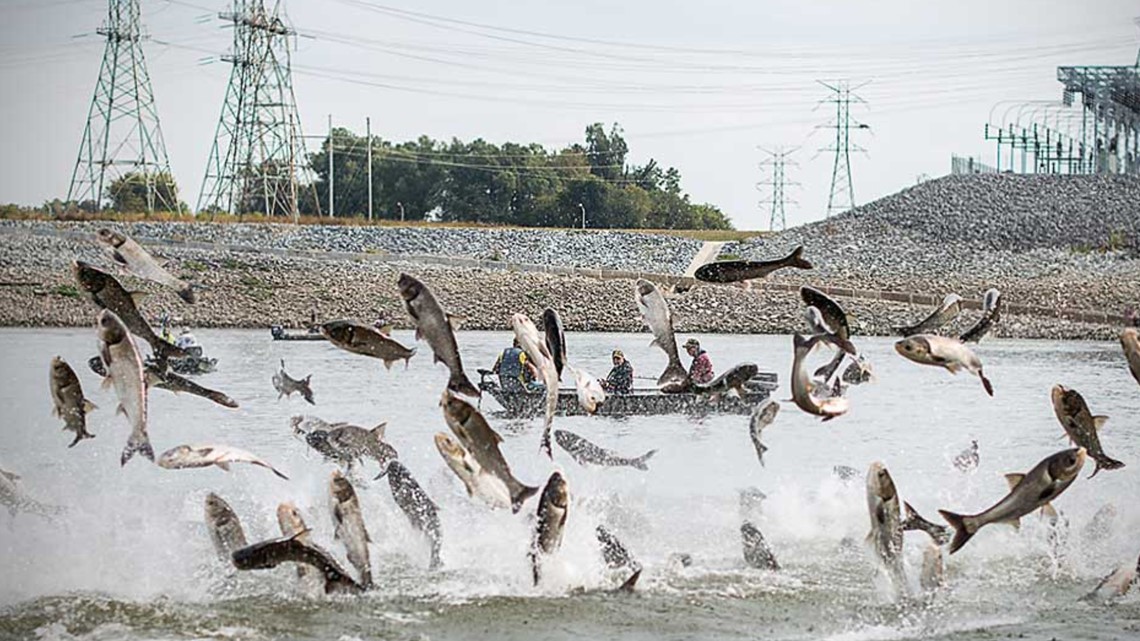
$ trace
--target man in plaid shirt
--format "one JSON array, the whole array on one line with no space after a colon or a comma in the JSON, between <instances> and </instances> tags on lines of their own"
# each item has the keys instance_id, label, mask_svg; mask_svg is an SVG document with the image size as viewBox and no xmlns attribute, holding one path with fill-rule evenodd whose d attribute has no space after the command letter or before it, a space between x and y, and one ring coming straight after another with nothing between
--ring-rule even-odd
<instances>
[{"instance_id":1,"label":"man in plaid shirt","mask_svg":"<svg viewBox=\"0 0 1140 641\"><path fill-rule=\"evenodd\" d=\"M693 358L689 371L689 377L692 383L707 383L711 381L714 376L712 363L710 358L706 352L700 348L700 344L698 340L691 338L684 344L685 351Z\"/></svg>"}]
</instances>

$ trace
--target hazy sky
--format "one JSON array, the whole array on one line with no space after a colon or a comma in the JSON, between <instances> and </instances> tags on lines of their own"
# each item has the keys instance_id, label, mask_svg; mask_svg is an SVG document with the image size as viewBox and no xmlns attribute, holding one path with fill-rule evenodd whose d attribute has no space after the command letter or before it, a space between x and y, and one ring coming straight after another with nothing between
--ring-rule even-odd
<instances>
[{"instance_id":1,"label":"hazy sky","mask_svg":"<svg viewBox=\"0 0 1140 641\"><path fill-rule=\"evenodd\" d=\"M816 80L870 82L858 92L867 103L853 107L853 116L871 127L851 137L869 152L852 158L856 201L861 204L914 183L917 176L948 174L951 153L980 156L992 164L995 147L982 139L983 123L1018 117L1018 103L1060 100L1057 65L1133 65L1140 45L1136 0L956 0L952 2L819 0L662 2L645 0L557 2L354 0L291 0L284 6L299 35L293 57L297 102L306 136L323 136L331 113L335 124L363 134L365 116L371 116L373 133L396 142L419 136L542 143L551 149L582 140L586 124L620 122L631 151L629 162L677 166L693 200L719 205L740 229L767 229L768 210L759 208L762 152L756 147L800 146L787 177L802 184L789 190L788 226L825 215L833 156L816 150L831 144L834 131L816 128L834 117L834 106L817 102L829 94ZM0 0L0 138L5 144L0 177L0 201L36 205L67 192L105 42L94 33L106 16L107 0ZM233 34L216 15L230 4L211 0L142 0L143 23L151 38L145 49L170 161L185 200L195 207L230 71L222 60Z\"/></svg>"}]
</instances>

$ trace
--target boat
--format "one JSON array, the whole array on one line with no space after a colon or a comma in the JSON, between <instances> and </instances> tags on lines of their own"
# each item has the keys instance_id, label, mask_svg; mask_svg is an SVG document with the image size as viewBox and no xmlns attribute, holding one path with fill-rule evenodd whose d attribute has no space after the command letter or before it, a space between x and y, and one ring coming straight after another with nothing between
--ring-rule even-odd
<instances>
[{"instance_id":1,"label":"boat","mask_svg":"<svg viewBox=\"0 0 1140 641\"><path fill-rule=\"evenodd\" d=\"M694 393L666 393L657 388L634 388L629 394L607 394L605 402L597 408L595 415L617 417L636 415L642 416L678 414L693 416L720 414L750 415L755 407L764 402L778 386L777 373L759 372L744 384L744 396L728 393L714 396ZM502 415L511 418L531 418L545 413L546 395L544 391L509 392L502 389L495 374L489 370L479 369L481 377L479 388L496 400L503 409ZM587 414L579 404L575 388L559 388L555 415L574 416Z\"/></svg>"},{"instance_id":2,"label":"boat","mask_svg":"<svg viewBox=\"0 0 1140 641\"><path fill-rule=\"evenodd\" d=\"M188 375L195 375L211 373L216 370L217 359L204 356L200 344L182 348L188 355L187 357L166 359L169 369L179 374ZM148 356L143 364L152 367L157 367L158 363L153 356Z\"/></svg>"},{"instance_id":3,"label":"boat","mask_svg":"<svg viewBox=\"0 0 1140 641\"><path fill-rule=\"evenodd\" d=\"M318 327L312 327L307 330L303 331L298 330L290 331L279 325L274 325L270 328L272 340L293 341L326 341L327 339L320 331Z\"/></svg>"}]
</instances>

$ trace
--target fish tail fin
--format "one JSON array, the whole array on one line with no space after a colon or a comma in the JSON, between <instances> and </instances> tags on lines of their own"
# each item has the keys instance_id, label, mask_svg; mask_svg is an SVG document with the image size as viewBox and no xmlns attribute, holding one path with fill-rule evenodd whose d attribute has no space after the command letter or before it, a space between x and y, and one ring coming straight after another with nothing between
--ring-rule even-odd
<instances>
[{"instance_id":1,"label":"fish tail fin","mask_svg":"<svg viewBox=\"0 0 1140 641\"><path fill-rule=\"evenodd\" d=\"M648 468L646 462L656 454L658 450L654 449L649 451L641 456L636 458L631 461L631 466L639 470L648 471Z\"/></svg>"},{"instance_id":2,"label":"fish tail fin","mask_svg":"<svg viewBox=\"0 0 1140 641\"><path fill-rule=\"evenodd\" d=\"M553 458L551 440L551 424L546 424L540 443L540 452L547 455L552 460Z\"/></svg>"},{"instance_id":3,"label":"fish tail fin","mask_svg":"<svg viewBox=\"0 0 1140 641\"><path fill-rule=\"evenodd\" d=\"M188 304L194 304L196 301L196 296L193 285L188 284L186 287L178 291L178 294L181 299Z\"/></svg>"},{"instance_id":4,"label":"fish tail fin","mask_svg":"<svg viewBox=\"0 0 1140 641\"><path fill-rule=\"evenodd\" d=\"M939 514L947 521L954 530L954 535L950 545L949 553L953 554L964 546L975 533L965 521L966 516L944 510L939 510Z\"/></svg>"},{"instance_id":5,"label":"fish tail fin","mask_svg":"<svg viewBox=\"0 0 1140 641\"><path fill-rule=\"evenodd\" d=\"M146 435L139 436L132 433L121 455L121 466L125 465L136 453L140 453L152 462L155 460L153 449Z\"/></svg>"},{"instance_id":6,"label":"fish tail fin","mask_svg":"<svg viewBox=\"0 0 1140 641\"><path fill-rule=\"evenodd\" d=\"M642 573L642 569L638 568L617 590L618 593L633 593L637 583Z\"/></svg>"},{"instance_id":7,"label":"fish tail fin","mask_svg":"<svg viewBox=\"0 0 1140 641\"><path fill-rule=\"evenodd\" d=\"M984 375L979 368L978 375L981 380L985 390L989 396L993 397L994 393L992 384L988 378Z\"/></svg>"},{"instance_id":8,"label":"fish tail fin","mask_svg":"<svg viewBox=\"0 0 1140 641\"><path fill-rule=\"evenodd\" d=\"M539 491L539 488L534 486L526 486L520 484L520 486L512 493L511 502L512 513L517 513L521 508L524 502Z\"/></svg>"},{"instance_id":9,"label":"fish tail fin","mask_svg":"<svg viewBox=\"0 0 1140 641\"><path fill-rule=\"evenodd\" d=\"M1092 474L1088 478L1092 478L1098 474L1102 469L1109 470L1120 469L1126 465L1122 462L1111 458L1106 455L1101 458L1094 459L1095 466Z\"/></svg>"},{"instance_id":10,"label":"fish tail fin","mask_svg":"<svg viewBox=\"0 0 1140 641\"><path fill-rule=\"evenodd\" d=\"M82 440L93 438L96 436L81 430L76 432L77 433L74 439L67 447L72 448Z\"/></svg>"},{"instance_id":11,"label":"fish tail fin","mask_svg":"<svg viewBox=\"0 0 1140 641\"><path fill-rule=\"evenodd\" d=\"M904 529L908 523L917 521L917 512L909 503L904 501L904 519L902 525Z\"/></svg>"},{"instance_id":12,"label":"fish tail fin","mask_svg":"<svg viewBox=\"0 0 1140 641\"><path fill-rule=\"evenodd\" d=\"M853 355L858 354L857 349L853 343L848 338L835 335L834 339L834 343L838 348L847 353Z\"/></svg>"},{"instance_id":13,"label":"fish tail fin","mask_svg":"<svg viewBox=\"0 0 1140 641\"><path fill-rule=\"evenodd\" d=\"M789 258L789 266L795 267L801 269L813 269L814 267L811 262L803 258L804 247L802 245L795 248Z\"/></svg>"},{"instance_id":14,"label":"fish tail fin","mask_svg":"<svg viewBox=\"0 0 1140 641\"><path fill-rule=\"evenodd\" d=\"M481 391L471 383L465 373L461 372L455 372L449 378L447 388L451 391L471 397L481 397Z\"/></svg>"}]
</instances>

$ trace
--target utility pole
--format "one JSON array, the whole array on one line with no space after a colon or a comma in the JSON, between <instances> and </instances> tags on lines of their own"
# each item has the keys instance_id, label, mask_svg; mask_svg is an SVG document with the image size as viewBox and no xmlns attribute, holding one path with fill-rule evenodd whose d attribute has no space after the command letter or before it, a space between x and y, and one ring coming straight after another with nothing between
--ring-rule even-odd
<instances>
[{"instance_id":1,"label":"utility pole","mask_svg":"<svg viewBox=\"0 0 1140 641\"><path fill-rule=\"evenodd\" d=\"M400 221L403 222L405 221L405 212L404 207L401 202L397 202L397 206L399 210L400 214Z\"/></svg>"},{"instance_id":2,"label":"utility pole","mask_svg":"<svg viewBox=\"0 0 1140 641\"><path fill-rule=\"evenodd\" d=\"M265 8L266 0L233 0L231 12L219 14L219 18L231 24L234 31L232 52L222 58L233 65L198 203L198 210L223 211L235 214L260 213L270 216L289 215L299 221L298 184L313 183L308 167L292 83L289 38L296 34L286 23L280 0L274 0L272 11ZM312 187L312 203L319 217L320 204Z\"/></svg>"},{"instance_id":3,"label":"utility pole","mask_svg":"<svg viewBox=\"0 0 1140 641\"><path fill-rule=\"evenodd\" d=\"M586 212L583 204L578 202L578 207L580 208L581 214L581 227L583 230L586 229Z\"/></svg>"},{"instance_id":4,"label":"utility pole","mask_svg":"<svg viewBox=\"0 0 1140 641\"><path fill-rule=\"evenodd\" d=\"M845 80L834 84L817 81L833 93L832 97L820 101L820 104L831 103L836 104L836 113L835 120L816 128L832 128L836 131L834 144L818 151L831 151L835 153L828 205L826 214L829 218L833 212L838 213L852 209L856 206L850 163L850 151L865 152L863 148L850 142L850 129L870 130L868 125L852 120L850 112L851 102L866 103L863 99L853 92L867 84L865 82L852 89Z\"/></svg>"},{"instance_id":5,"label":"utility pole","mask_svg":"<svg viewBox=\"0 0 1140 641\"><path fill-rule=\"evenodd\" d=\"M97 209L101 210L112 186L129 187L123 179L129 176L145 185L146 210L152 213L156 207L180 213L177 190L171 173L142 47L145 37L141 26L139 0L108 0L108 14L105 24L96 31L107 39L104 53L67 198L69 202L94 202Z\"/></svg>"},{"instance_id":6,"label":"utility pole","mask_svg":"<svg viewBox=\"0 0 1140 641\"><path fill-rule=\"evenodd\" d=\"M757 147L768 156L758 164L762 171L771 168L771 178L767 180L762 180L755 185L762 192L764 187L771 187L771 196L758 202L762 207L766 204L771 204L769 231L777 231L777 224L780 231L786 228L785 203L796 203L785 196L785 186L795 186L801 183L786 180L785 170L787 165L797 166L796 161L789 161L788 157L799 148L785 149L779 146L773 150Z\"/></svg>"},{"instance_id":7,"label":"utility pole","mask_svg":"<svg viewBox=\"0 0 1140 641\"><path fill-rule=\"evenodd\" d=\"M333 219L335 212L334 198L335 188L334 157L333 135L332 120L332 114L328 115L328 147L327 151L328 165L328 180L329 186L328 201L329 217Z\"/></svg>"},{"instance_id":8,"label":"utility pole","mask_svg":"<svg viewBox=\"0 0 1140 641\"><path fill-rule=\"evenodd\" d=\"M373 217L373 199L372 166L372 142L370 126L370 117L366 117L367 160L367 179L368 205L367 209L368 213L368 221L372 223Z\"/></svg>"}]
</instances>

